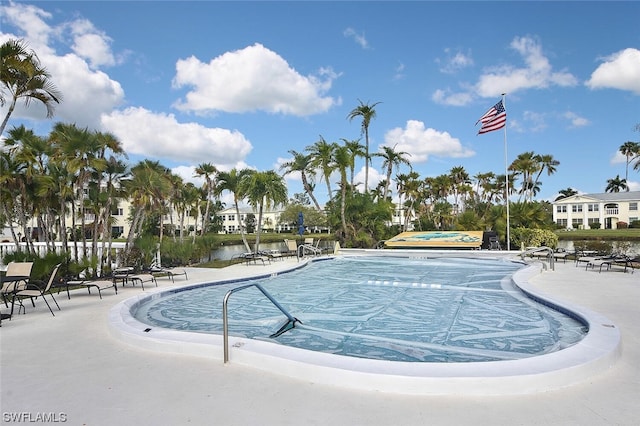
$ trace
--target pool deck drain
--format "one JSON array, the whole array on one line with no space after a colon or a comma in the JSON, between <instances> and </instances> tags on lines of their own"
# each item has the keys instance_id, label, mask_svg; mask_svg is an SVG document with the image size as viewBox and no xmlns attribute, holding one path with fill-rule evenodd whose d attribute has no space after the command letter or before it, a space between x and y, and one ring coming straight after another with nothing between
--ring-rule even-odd
<instances>
[{"instance_id":1,"label":"pool deck drain","mask_svg":"<svg viewBox=\"0 0 640 426\"><path fill-rule=\"evenodd\" d=\"M132 346L113 336L107 319L112 308L119 302L142 293L139 287L122 289L117 295L105 294L102 301L95 295L75 292L69 301L62 292L58 298L62 309L53 318L41 301L36 301L36 308L27 305L27 312L3 323L0 332L1 367L0 378L3 422L14 413L64 413L70 424L213 424L239 425L254 424L298 424L302 422L320 424L476 424L478 419L495 424L635 424L640 413L637 403L640 392L640 328L637 317L640 294L640 271L634 273L586 271L569 263L556 265L556 271L547 271L529 278L531 287L552 297L603 315L602 328L619 330L624 349L618 361L570 386L541 393L516 392L502 396L487 396L498 393L491 383L486 383L486 392L477 395L421 396L376 392L367 386L356 389L287 377L277 370L288 366L274 364L272 372L242 365L237 357L244 348L236 348L236 360L224 367L217 353L210 357L194 356L187 347L179 355ZM273 273L286 266L287 261L266 266L238 266L221 270L189 269L189 281L159 280L160 289L215 279L232 278L258 273Z\"/></svg>"}]
</instances>

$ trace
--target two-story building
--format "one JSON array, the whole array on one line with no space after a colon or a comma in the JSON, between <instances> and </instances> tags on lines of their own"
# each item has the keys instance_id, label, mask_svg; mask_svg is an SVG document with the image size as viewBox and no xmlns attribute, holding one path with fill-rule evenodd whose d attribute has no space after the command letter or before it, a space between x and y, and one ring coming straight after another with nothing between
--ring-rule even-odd
<instances>
[{"instance_id":1,"label":"two-story building","mask_svg":"<svg viewBox=\"0 0 640 426\"><path fill-rule=\"evenodd\" d=\"M553 202L553 219L555 223L568 229L589 229L593 223L599 223L602 229L616 229L618 222L630 223L640 219L640 191L630 191L628 192L583 194L579 194L558 200Z\"/></svg>"}]
</instances>

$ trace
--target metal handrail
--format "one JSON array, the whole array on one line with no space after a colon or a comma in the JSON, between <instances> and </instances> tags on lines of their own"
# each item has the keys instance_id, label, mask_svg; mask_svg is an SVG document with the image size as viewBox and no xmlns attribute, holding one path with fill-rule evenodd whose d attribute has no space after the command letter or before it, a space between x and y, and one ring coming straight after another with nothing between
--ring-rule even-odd
<instances>
[{"instance_id":1,"label":"metal handrail","mask_svg":"<svg viewBox=\"0 0 640 426\"><path fill-rule=\"evenodd\" d=\"M296 322L301 322L296 318L294 317L281 306L260 284L252 283L229 290L225 295L223 301L223 335L224 357L224 363L229 362L228 335L228 311L227 307L228 301L232 293L243 290L250 287L257 287L274 305L277 308L286 316L288 320L286 324L270 337L275 337L294 327Z\"/></svg>"},{"instance_id":2,"label":"metal handrail","mask_svg":"<svg viewBox=\"0 0 640 426\"><path fill-rule=\"evenodd\" d=\"M531 255L531 254L544 251L547 252L547 256L546 256L549 260L549 265L551 269L551 270L555 270L554 263L555 259L553 255L554 251L553 249L549 247L544 246L542 247L538 247L530 249L527 250L521 253L521 256L523 260L526 255Z\"/></svg>"}]
</instances>

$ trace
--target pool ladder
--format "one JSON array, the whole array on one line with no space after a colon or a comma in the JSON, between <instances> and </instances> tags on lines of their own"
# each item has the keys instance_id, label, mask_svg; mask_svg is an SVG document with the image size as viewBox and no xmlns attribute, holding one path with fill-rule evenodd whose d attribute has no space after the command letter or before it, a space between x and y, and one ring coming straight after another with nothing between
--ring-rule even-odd
<instances>
[{"instance_id":1,"label":"pool ladder","mask_svg":"<svg viewBox=\"0 0 640 426\"><path fill-rule=\"evenodd\" d=\"M547 254L542 259L539 257L537 258L541 260L546 258L549 262L549 266L551 270L555 270L554 261L555 260L554 255L554 249L544 246L540 247L537 247L529 249L521 253L522 260L528 255L532 256L536 253L544 252ZM546 269L546 265L543 263L544 268Z\"/></svg>"},{"instance_id":2,"label":"pool ladder","mask_svg":"<svg viewBox=\"0 0 640 426\"><path fill-rule=\"evenodd\" d=\"M294 317L279 304L260 284L252 283L229 290L225 295L223 301L223 335L224 357L224 364L228 363L229 359L228 334L228 312L227 307L229 298L233 293L252 287L258 288L272 303L278 309L287 317L287 322L276 332L269 336L270 338L274 338L295 327L296 322L302 323L298 319Z\"/></svg>"}]
</instances>

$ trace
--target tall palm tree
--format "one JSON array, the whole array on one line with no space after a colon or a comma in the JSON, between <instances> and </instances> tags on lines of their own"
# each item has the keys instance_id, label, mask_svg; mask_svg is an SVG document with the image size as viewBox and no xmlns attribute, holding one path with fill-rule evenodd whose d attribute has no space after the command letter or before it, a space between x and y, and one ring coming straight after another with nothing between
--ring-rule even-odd
<instances>
[{"instance_id":1,"label":"tall palm tree","mask_svg":"<svg viewBox=\"0 0 640 426\"><path fill-rule=\"evenodd\" d=\"M640 157L640 143L631 141L628 141L620 146L619 151L621 153L625 156L626 160L625 176L625 180L628 180L628 168L631 161L636 158Z\"/></svg>"},{"instance_id":2,"label":"tall palm tree","mask_svg":"<svg viewBox=\"0 0 640 426\"><path fill-rule=\"evenodd\" d=\"M464 194L469 193L471 181L469 175L466 171L463 166L456 166L451 169L449 173L451 179L453 196L454 196L454 206L456 210L455 213L458 213L462 211L459 205L459 199L462 194L463 198L463 205L464 203Z\"/></svg>"},{"instance_id":3,"label":"tall palm tree","mask_svg":"<svg viewBox=\"0 0 640 426\"><path fill-rule=\"evenodd\" d=\"M353 189L354 185L355 173L355 159L358 157L364 157L366 154L365 150L365 146L360 143L360 139L354 140L348 140L344 138L340 138L349 151L350 155L350 162L349 166L350 170L350 185Z\"/></svg>"},{"instance_id":4,"label":"tall palm tree","mask_svg":"<svg viewBox=\"0 0 640 426\"><path fill-rule=\"evenodd\" d=\"M539 179L542 173L546 170L547 176L551 176L555 173L560 162L552 157L554 155L546 154L541 155L537 155L533 158L537 161L539 169L537 174L534 180L534 187L540 188L539 187L540 184Z\"/></svg>"},{"instance_id":5,"label":"tall palm tree","mask_svg":"<svg viewBox=\"0 0 640 426\"><path fill-rule=\"evenodd\" d=\"M369 128L371 120L377 116L375 107L382 102L376 102L372 104L364 103L359 99L359 105L356 107L348 114L347 118L351 121L355 118L360 117L362 118L361 127L361 131L365 136L365 192L368 191L369 161L370 163L369 148Z\"/></svg>"},{"instance_id":6,"label":"tall palm tree","mask_svg":"<svg viewBox=\"0 0 640 426\"><path fill-rule=\"evenodd\" d=\"M0 127L0 136L3 133L9 119L12 114L19 99L23 99L27 107L32 100L40 101L47 108L47 118L52 118L54 110L54 103L59 103L62 99L61 95L51 81L50 75L45 68L41 66L39 59L34 51L28 49L26 42L21 39L11 39L0 45L0 82L5 90L10 94L9 107ZM0 105L4 106L6 102L3 89L0 93Z\"/></svg>"},{"instance_id":7,"label":"tall palm tree","mask_svg":"<svg viewBox=\"0 0 640 426\"><path fill-rule=\"evenodd\" d=\"M620 192L622 190L626 190L628 186L627 185L626 179L620 179L619 175L618 174L615 178L607 180L607 185L605 191L605 192L616 193Z\"/></svg>"},{"instance_id":8,"label":"tall palm tree","mask_svg":"<svg viewBox=\"0 0 640 426\"><path fill-rule=\"evenodd\" d=\"M411 169L411 164L406 156L411 156L409 152L395 151L396 144L394 147L382 146L382 152L373 155L383 158L382 168L386 168L386 182L383 195L385 198L389 196L389 186L391 181L391 177L394 168L399 168L403 164L409 165Z\"/></svg>"},{"instance_id":9,"label":"tall palm tree","mask_svg":"<svg viewBox=\"0 0 640 426\"><path fill-rule=\"evenodd\" d=\"M346 216L345 214L346 208L346 202L348 181L347 176L347 169L351 163L351 154L348 146L337 146L334 152L334 166L339 171L340 175L341 201L341 208L340 206L342 229L346 236L350 234L347 228Z\"/></svg>"},{"instance_id":10,"label":"tall palm tree","mask_svg":"<svg viewBox=\"0 0 640 426\"><path fill-rule=\"evenodd\" d=\"M242 222L239 207L239 201L244 198L243 185L240 185L242 181L255 172L250 169L243 169L239 170L235 168L227 172L219 172L218 177L218 181L215 192L218 197L223 191L228 191L232 193L236 212L236 217L242 240L247 252L251 252L245 233L244 226Z\"/></svg>"},{"instance_id":11,"label":"tall palm tree","mask_svg":"<svg viewBox=\"0 0 640 426\"><path fill-rule=\"evenodd\" d=\"M337 146L337 143L329 143L320 135L320 139L312 145L306 148L306 151L310 153L311 159L311 166L321 170L327 187L329 200L333 198L333 196L330 181L330 175L335 169L333 163L333 159L334 151Z\"/></svg>"},{"instance_id":12,"label":"tall palm tree","mask_svg":"<svg viewBox=\"0 0 640 426\"><path fill-rule=\"evenodd\" d=\"M289 150L288 152L293 155L293 159L282 164L279 169L284 170L284 175L290 174L296 172L300 173L304 191L310 198L314 204L315 208L319 211L322 210L316 198L313 193L313 180L315 176L315 171L312 166L313 164L311 155L305 155L294 150Z\"/></svg>"},{"instance_id":13,"label":"tall palm tree","mask_svg":"<svg viewBox=\"0 0 640 426\"><path fill-rule=\"evenodd\" d=\"M521 176L522 184L521 182L520 199L524 197L525 201L528 198L530 189L533 187L533 179L532 175L539 170L538 162L535 153L531 151L519 154L509 167L508 170L513 171L515 176Z\"/></svg>"},{"instance_id":14,"label":"tall palm tree","mask_svg":"<svg viewBox=\"0 0 640 426\"><path fill-rule=\"evenodd\" d=\"M209 217L211 198L215 191L215 183L216 175L218 172L217 168L212 163L201 163L194 170L196 176L204 177L205 182L206 204L202 227L201 236L205 233L208 228L210 218Z\"/></svg>"},{"instance_id":15,"label":"tall palm tree","mask_svg":"<svg viewBox=\"0 0 640 426\"><path fill-rule=\"evenodd\" d=\"M247 199L254 209L258 208L258 220L256 232L256 241L254 251L256 254L259 250L260 236L261 232L264 208L270 208L286 204L288 197L286 184L283 178L274 171L271 170L262 172L255 172L247 176L240 181L241 192L245 194Z\"/></svg>"}]
</instances>

